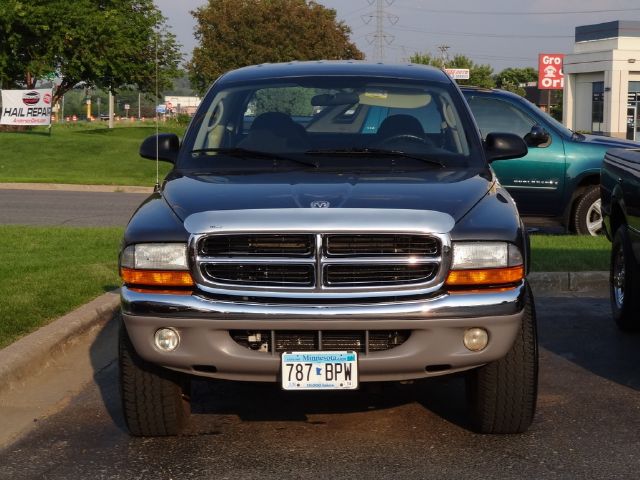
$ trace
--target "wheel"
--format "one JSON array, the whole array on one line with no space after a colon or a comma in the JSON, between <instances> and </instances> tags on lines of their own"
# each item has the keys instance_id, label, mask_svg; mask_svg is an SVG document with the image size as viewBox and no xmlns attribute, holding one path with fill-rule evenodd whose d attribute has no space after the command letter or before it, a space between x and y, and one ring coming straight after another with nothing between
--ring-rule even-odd
<instances>
[{"instance_id":1,"label":"wheel","mask_svg":"<svg viewBox=\"0 0 640 480\"><path fill-rule=\"evenodd\" d=\"M467 394L472 425L480 433L520 433L526 431L532 422L536 406L538 378L538 364L537 333L535 308L530 288L527 286L523 317L518 335L510 351L503 358L473 370L467 374L466 381Z\"/></svg>"},{"instance_id":2,"label":"wheel","mask_svg":"<svg viewBox=\"0 0 640 480\"><path fill-rule=\"evenodd\" d=\"M622 225L615 231L612 247L610 267L610 298L613 317L620 329L627 331L635 331L640 330L640 318L638 314L640 307L640 301L638 297L640 293L640 272L635 262L626 226Z\"/></svg>"},{"instance_id":3,"label":"wheel","mask_svg":"<svg viewBox=\"0 0 640 480\"><path fill-rule=\"evenodd\" d=\"M126 331L125 325L121 324L119 338L120 390L124 417L131 435L138 436L161 436L176 435L183 429L190 415L190 406L185 394L190 382L184 376L149 363L140 358L135 351Z\"/></svg>"},{"instance_id":4,"label":"wheel","mask_svg":"<svg viewBox=\"0 0 640 480\"><path fill-rule=\"evenodd\" d=\"M582 235L589 235L596 236L602 234L602 224L601 203L599 186L590 186L584 192L577 201L574 213L573 222L573 227L576 233Z\"/></svg>"}]
</instances>

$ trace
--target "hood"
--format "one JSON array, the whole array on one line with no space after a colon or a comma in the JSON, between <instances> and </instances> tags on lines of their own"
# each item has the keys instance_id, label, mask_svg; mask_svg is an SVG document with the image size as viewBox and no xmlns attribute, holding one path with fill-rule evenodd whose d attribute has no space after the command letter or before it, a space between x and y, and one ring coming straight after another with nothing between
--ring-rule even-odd
<instances>
[{"instance_id":1,"label":"hood","mask_svg":"<svg viewBox=\"0 0 640 480\"><path fill-rule=\"evenodd\" d=\"M595 135L583 135L584 139L578 140L584 143L599 145L609 148L636 148L640 147L640 143L629 140L611 137Z\"/></svg>"},{"instance_id":2,"label":"hood","mask_svg":"<svg viewBox=\"0 0 640 480\"><path fill-rule=\"evenodd\" d=\"M225 210L302 208L322 207L327 208L370 208L432 210L450 214L456 222L463 216L487 193L493 181L487 172L451 170L431 170L418 172L378 173L345 173L310 171L244 172L240 174L175 175L166 181L162 193L165 200L183 221L190 215L201 212Z\"/></svg>"}]
</instances>

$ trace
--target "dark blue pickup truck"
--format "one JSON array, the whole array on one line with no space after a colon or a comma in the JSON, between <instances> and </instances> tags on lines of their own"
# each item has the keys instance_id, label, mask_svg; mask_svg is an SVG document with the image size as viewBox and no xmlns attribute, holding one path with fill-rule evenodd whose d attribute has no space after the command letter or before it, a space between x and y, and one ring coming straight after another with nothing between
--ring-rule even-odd
<instances>
[{"instance_id":1,"label":"dark blue pickup truck","mask_svg":"<svg viewBox=\"0 0 640 480\"><path fill-rule=\"evenodd\" d=\"M606 234L613 243L612 248L610 270L610 293L613 316L620 328L624 330L640 330L640 149L613 149L606 154L602 170L601 183L602 209Z\"/></svg>"}]
</instances>

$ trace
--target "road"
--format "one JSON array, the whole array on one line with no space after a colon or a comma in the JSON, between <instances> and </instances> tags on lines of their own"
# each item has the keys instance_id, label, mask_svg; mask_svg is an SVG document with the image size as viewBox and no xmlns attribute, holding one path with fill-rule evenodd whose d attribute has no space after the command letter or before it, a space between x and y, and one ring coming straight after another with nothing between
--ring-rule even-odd
<instances>
[{"instance_id":1,"label":"road","mask_svg":"<svg viewBox=\"0 0 640 480\"><path fill-rule=\"evenodd\" d=\"M640 336L619 333L611 321L607 298L570 296L537 298L541 354L540 389L537 416L531 429L523 435L485 436L469 432L465 416L463 384L459 378L445 378L410 384L392 384L348 394L286 394L271 385L197 381L194 386L192 420L185 435L175 438L131 438L126 433L119 404L116 363L95 373L95 380L58 413L39 422L36 428L19 442L0 452L0 479L33 478L62 479L78 478L103 479L165 479L214 478L218 479L377 478L407 479L412 478L464 479L501 478L637 478L640 464ZM93 346L103 345L100 337Z\"/></svg>"},{"instance_id":2,"label":"road","mask_svg":"<svg viewBox=\"0 0 640 480\"><path fill-rule=\"evenodd\" d=\"M116 192L110 193L37 190L0 190L0 224L4 224L72 226L125 226L138 205L148 196L147 194Z\"/></svg>"}]
</instances>

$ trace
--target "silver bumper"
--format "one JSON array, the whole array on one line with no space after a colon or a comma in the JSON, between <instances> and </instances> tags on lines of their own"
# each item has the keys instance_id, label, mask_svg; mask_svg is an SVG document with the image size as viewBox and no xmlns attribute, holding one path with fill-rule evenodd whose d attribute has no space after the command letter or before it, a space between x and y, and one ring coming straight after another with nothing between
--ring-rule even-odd
<instances>
[{"instance_id":1,"label":"silver bumper","mask_svg":"<svg viewBox=\"0 0 640 480\"><path fill-rule=\"evenodd\" d=\"M406 380L450 373L476 367L503 357L511 348L521 323L525 290L525 282L514 288L494 292L448 293L424 300L400 302L329 305L245 303L213 300L195 295L179 295L137 292L126 287L121 288L123 319L136 351L145 360L176 370L214 378L257 381L277 381L280 369L279 354L254 351L237 344L227 332L232 330L411 330L411 336L404 344L389 350L359 355L360 381ZM161 352L154 346L153 339L156 330L162 327L173 327L181 334L180 346L172 353ZM462 337L465 330L472 327L483 327L489 332L489 345L482 352L471 352L464 347Z\"/></svg>"}]
</instances>

